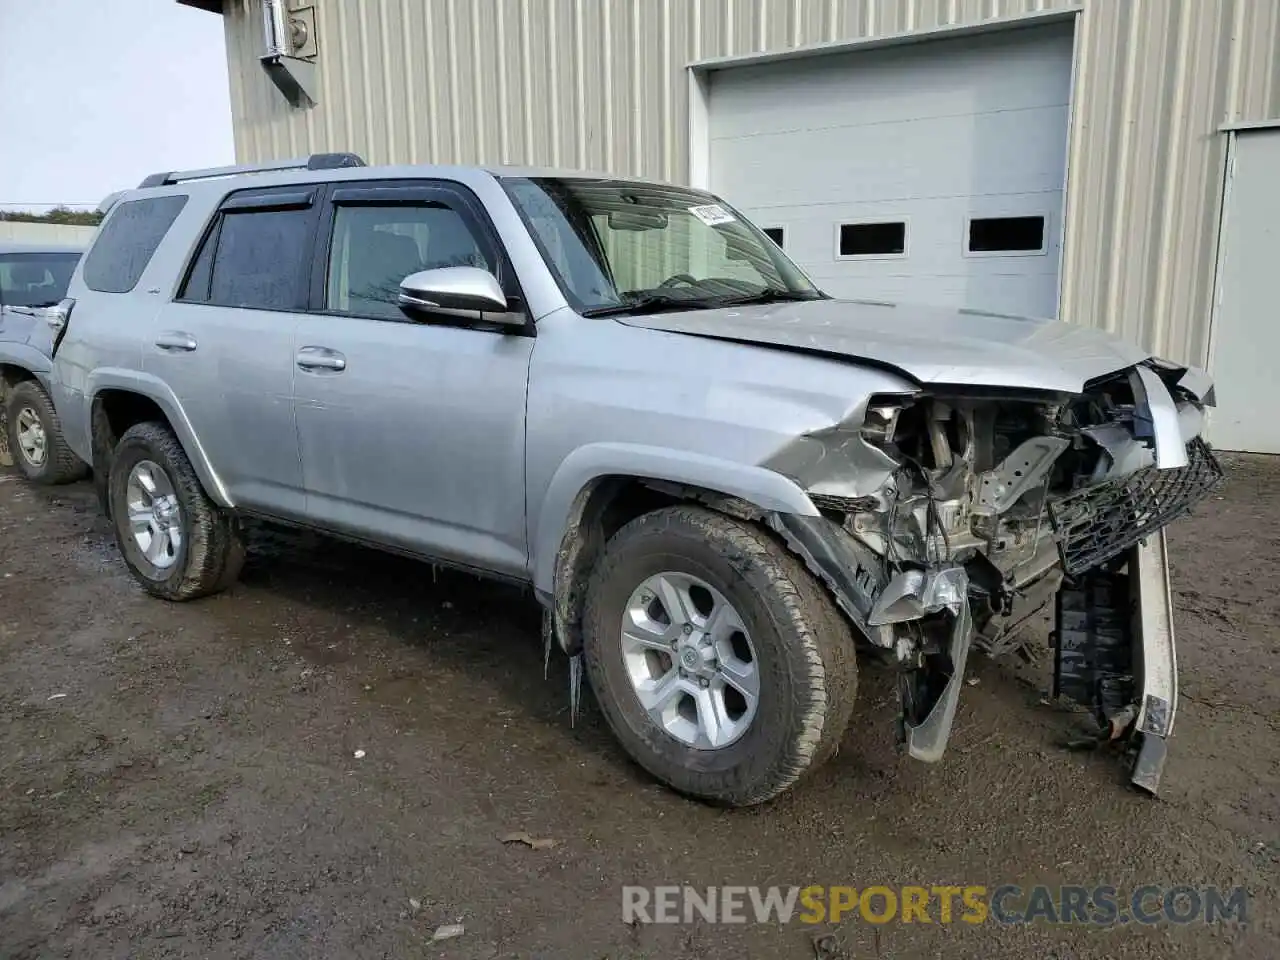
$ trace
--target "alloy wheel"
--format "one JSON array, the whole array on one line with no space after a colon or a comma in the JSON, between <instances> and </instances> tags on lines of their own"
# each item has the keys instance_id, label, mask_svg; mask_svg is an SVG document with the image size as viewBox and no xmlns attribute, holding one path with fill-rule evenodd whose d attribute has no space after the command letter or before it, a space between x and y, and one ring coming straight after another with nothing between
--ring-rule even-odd
<instances>
[{"instance_id":1,"label":"alloy wheel","mask_svg":"<svg viewBox=\"0 0 1280 960\"><path fill-rule=\"evenodd\" d=\"M624 609L621 628L621 651L624 665L636 696L652 720L680 742L699 749L722 749L744 736L755 716L760 695L760 682L754 649L740 614L718 590L694 575L665 571L649 577L633 592Z\"/></svg>"}]
</instances>

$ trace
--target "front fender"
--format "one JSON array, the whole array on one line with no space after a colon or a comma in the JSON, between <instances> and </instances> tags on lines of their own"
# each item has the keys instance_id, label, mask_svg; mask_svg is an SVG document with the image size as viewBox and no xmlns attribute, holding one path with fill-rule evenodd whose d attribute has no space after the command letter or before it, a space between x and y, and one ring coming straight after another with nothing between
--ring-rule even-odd
<instances>
[{"instance_id":1,"label":"front fender","mask_svg":"<svg viewBox=\"0 0 1280 960\"><path fill-rule=\"evenodd\" d=\"M166 384L155 376L138 371L119 368L102 368L92 372L86 380L84 423L89 423L94 402L105 390L122 390L143 396L154 402L164 414L188 457L208 496L221 507L234 508L233 503L193 429L180 400Z\"/></svg>"},{"instance_id":2,"label":"front fender","mask_svg":"<svg viewBox=\"0 0 1280 960\"><path fill-rule=\"evenodd\" d=\"M0 365L12 365L30 372L47 388L51 362L48 356L24 342L8 341L0 341Z\"/></svg>"},{"instance_id":3,"label":"front fender","mask_svg":"<svg viewBox=\"0 0 1280 960\"><path fill-rule=\"evenodd\" d=\"M787 477L768 469L681 450L639 444L600 442L577 447L564 459L552 477L537 513L537 524L530 532L535 590L544 598L554 597L556 560L564 536L572 523L571 513L580 494L601 478L615 476L665 481L698 487L748 501L764 511L815 517L820 514L805 492Z\"/></svg>"}]
</instances>

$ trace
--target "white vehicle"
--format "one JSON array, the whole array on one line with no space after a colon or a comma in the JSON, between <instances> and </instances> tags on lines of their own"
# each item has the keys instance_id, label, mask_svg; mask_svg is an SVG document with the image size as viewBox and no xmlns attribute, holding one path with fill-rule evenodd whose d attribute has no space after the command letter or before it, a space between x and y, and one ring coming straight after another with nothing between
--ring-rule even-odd
<instances>
[{"instance_id":1,"label":"white vehicle","mask_svg":"<svg viewBox=\"0 0 1280 960\"><path fill-rule=\"evenodd\" d=\"M65 296L69 280L82 251L72 247L0 243L0 420L4 429L0 441L0 460L6 447L15 467L29 480L43 484L60 484L85 476L88 467L65 444L56 412L49 396L48 382L58 305Z\"/></svg>"}]
</instances>

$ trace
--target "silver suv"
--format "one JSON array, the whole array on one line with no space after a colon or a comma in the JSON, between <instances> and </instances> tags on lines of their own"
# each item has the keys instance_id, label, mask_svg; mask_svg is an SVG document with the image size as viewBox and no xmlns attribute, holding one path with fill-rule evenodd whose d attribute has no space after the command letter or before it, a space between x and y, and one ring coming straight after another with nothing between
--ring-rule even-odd
<instances>
[{"instance_id":1,"label":"silver suv","mask_svg":"<svg viewBox=\"0 0 1280 960\"><path fill-rule=\"evenodd\" d=\"M43 484L67 483L85 476L87 466L67 447L48 390L52 347L56 330L63 319L60 306L82 250L71 246L0 242L0 465L15 465L28 480Z\"/></svg>"},{"instance_id":2,"label":"silver suv","mask_svg":"<svg viewBox=\"0 0 1280 960\"><path fill-rule=\"evenodd\" d=\"M319 155L292 164L159 174L111 201L109 216L71 283L73 306L56 348L56 401L72 448L92 463L125 560L142 587L165 600L193 600L229 586L244 562L243 518L281 520L531 586L545 609L546 635L584 668L604 716L629 754L660 779L684 793L724 804L749 805L779 794L837 750L855 702L857 646L879 652L899 669L901 739L912 756L932 762L944 753L971 648L1005 654L1027 643L1027 621L1053 603L1057 614L1055 690L1091 708L1099 741L1128 735L1137 754L1134 782L1155 789L1178 701L1162 527L1207 494L1222 474L1198 433L1212 390L1203 372L1159 360L1096 329L980 312L829 299L771 241L718 196L682 187L586 174L445 167L366 168L351 155Z\"/></svg>"}]
</instances>

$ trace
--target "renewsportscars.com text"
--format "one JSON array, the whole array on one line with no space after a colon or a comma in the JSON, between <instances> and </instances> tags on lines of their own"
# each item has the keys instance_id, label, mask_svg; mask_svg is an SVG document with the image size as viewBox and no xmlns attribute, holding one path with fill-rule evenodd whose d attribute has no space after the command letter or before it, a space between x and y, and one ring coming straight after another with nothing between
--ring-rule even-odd
<instances>
[{"instance_id":1,"label":"renewsportscars.com text","mask_svg":"<svg viewBox=\"0 0 1280 960\"><path fill-rule=\"evenodd\" d=\"M726 886L698 888L688 886L622 887L622 914L625 923L798 923L810 924L837 923L857 919L868 923L981 924L1084 924L1097 926L1207 923L1247 923L1248 896L1244 888L1220 889L1216 887L1141 885L1125 891L1111 885L1020 886L1004 884L996 886L979 885L881 886Z\"/></svg>"}]
</instances>

